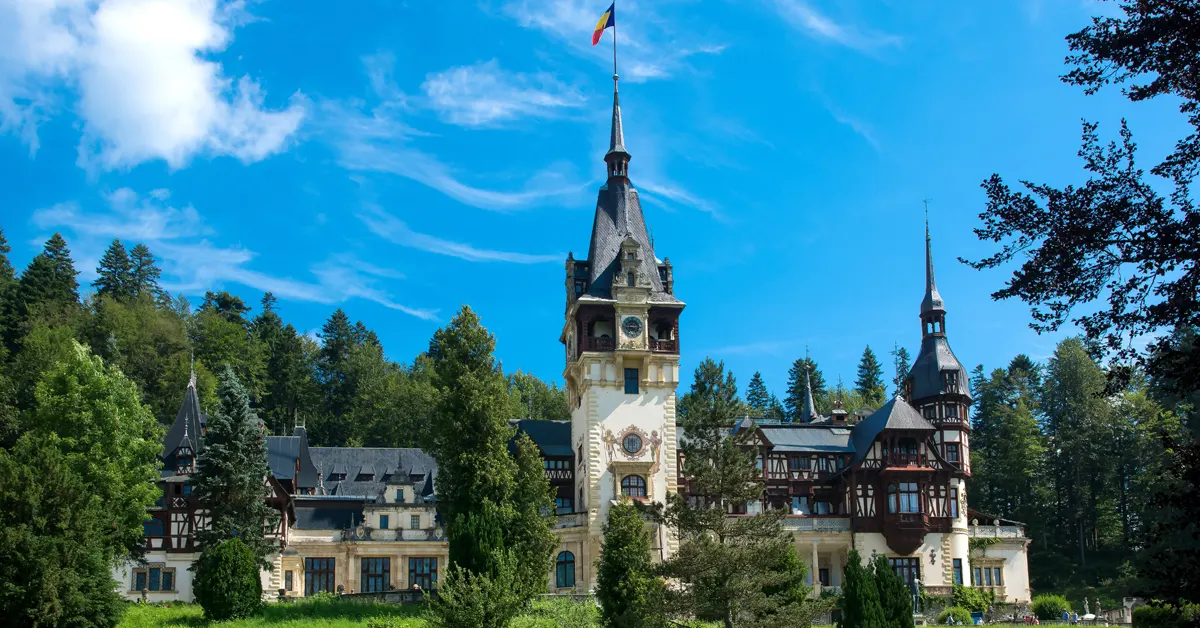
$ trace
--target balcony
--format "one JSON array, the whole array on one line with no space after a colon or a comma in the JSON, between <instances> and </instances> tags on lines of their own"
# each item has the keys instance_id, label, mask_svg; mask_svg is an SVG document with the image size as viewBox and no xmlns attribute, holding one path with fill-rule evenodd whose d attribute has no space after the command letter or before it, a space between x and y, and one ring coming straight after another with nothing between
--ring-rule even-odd
<instances>
[{"instance_id":1,"label":"balcony","mask_svg":"<svg viewBox=\"0 0 1200 628\"><path fill-rule=\"evenodd\" d=\"M886 467L922 467L926 466L925 460L923 456L915 452L897 452L893 451L887 455L886 462Z\"/></svg>"},{"instance_id":2,"label":"balcony","mask_svg":"<svg viewBox=\"0 0 1200 628\"><path fill-rule=\"evenodd\" d=\"M850 518L845 517L799 516L786 516L782 522L785 529L791 531L805 531L830 532L851 531Z\"/></svg>"},{"instance_id":3,"label":"balcony","mask_svg":"<svg viewBox=\"0 0 1200 628\"><path fill-rule=\"evenodd\" d=\"M1021 539L1025 538L1023 526L999 526L973 525L968 528L968 537L973 538Z\"/></svg>"},{"instance_id":4,"label":"balcony","mask_svg":"<svg viewBox=\"0 0 1200 628\"><path fill-rule=\"evenodd\" d=\"M439 541L443 539L442 531L435 529L372 529L363 527L361 533L358 528L346 529L342 531L342 541L371 542L424 541Z\"/></svg>"},{"instance_id":5,"label":"balcony","mask_svg":"<svg viewBox=\"0 0 1200 628\"><path fill-rule=\"evenodd\" d=\"M675 339L664 339L662 340L651 337L649 340L649 345L651 352L659 353L678 354L678 341Z\"/></svg>"},{"instance_id":6,"label":"balcony","mask_svg":"<svg viewBox=\"0 0 1200 628\"><path fill-rule=\"evenodd\" d=\"M607 352L615 350L615 339L603 337L589 337L585 339L584 350L586 351Z\"/></svg>"},{"instance_id":7,"label":"balcony","mask_svg":"<svg viewBox=\"0 0 1200 628\"><path fill-rule=\"evenodd\" d=\"M587 513L574 513L558 515L555 520L554 529L560 529L586 527L587 523Z\"/></svg>"}]
</instances>

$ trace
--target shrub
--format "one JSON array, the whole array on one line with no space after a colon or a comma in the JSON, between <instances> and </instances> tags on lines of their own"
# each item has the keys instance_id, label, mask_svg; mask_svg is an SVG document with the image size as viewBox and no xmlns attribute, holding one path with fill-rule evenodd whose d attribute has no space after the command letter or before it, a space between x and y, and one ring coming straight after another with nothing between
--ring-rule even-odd
<instances>
[{"instance_id":1,"label":"shrub","mask_svg":"<svg viewBox=\"0 0 1200 628\"><path fill-rule=\"evenodd\" d=\"M368 619L366 624L366 628L406 628L411 625L411 620L400 617L376 617Z\"/></svg>"},{"instance_id":2,"label":"shrub","mask_svg":"<svg viewBox=\"0 0 1200 628\"><path fill-rule=\"evenodd\" d=\"M204 550L194 566L195 576L193 587L196 600L201 606L207 619L217 621L247 617L257 614L262 606L262 589L259 577L258 561L252 549L238 538L226 540Z\"/></svg>"},{"instance_id":3,"label":"shrub","mask_svg":"<svg viewBox=\"0 0 1200 628\"><path fill-rule=\"evenodd\" d=\"M459 628L468 626L482 628L501 628L508 625L524 605L524 601L516 589L512 569L503 568L512 564L511 556L506 552L499 552L500 567L495 578L473 573L455 565L451 565L437 592L437 596L428 607L427 622L435 628Z\"/></svg>"},{"instance_id":4,"label":"shrub","mask_svg":"<svg viewBox=\"0 0 1200 628\"><path fill-rule=\"evenodd\" d=\"M952 606L960 607L975 612L987 612L995 603L995 593L990 590L977 589L960 585L954 585L953 590L953 599Z\"/></svg>"},{"instance_id":5,"label":"shrub","mask_svg":"<svg viewBox=\"0 0 1200 628\"><path fill-rule=\"evenodd\" d=\"M1061 619L1062 613L1071 610L1071 606L1064 596L1048 594L1036 595L1032 600L1032 612L1041 620L1054 620Z\"/></svg>"},{"instance_id":6,"label":"shrub","mask_svg":"<svg viewBox=\"0 0 1200 628\"><path fill-rule=\"evenodd\" d=\"M965 608L953 606L943 610L937 617L937 624L942 625L947 624L947 618L952 616L956 624L971 625L973 622L970 611Z\"/></svg>"},{"instance_id":7,"label":"shrub","mask_svg":"<svg viewBox=\"0 0 1200 628\"><path fill-rule=\"evenodd\" d=\"M1148 605L1133 609L1133 624L1135 628L1185 628L1200 625L1200 605L1186 603L1182 606L1167 605L1156 601Z\"/></svg>"}]
</instances>

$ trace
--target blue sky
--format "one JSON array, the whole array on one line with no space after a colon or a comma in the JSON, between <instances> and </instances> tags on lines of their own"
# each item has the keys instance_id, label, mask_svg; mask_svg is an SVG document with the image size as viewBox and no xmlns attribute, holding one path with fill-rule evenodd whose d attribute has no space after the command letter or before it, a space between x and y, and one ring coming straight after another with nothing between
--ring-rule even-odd
<instances>
[{"instance_id":1,"label":"blue sky","mask_svg":"<svg viewBox=\"0 0 1200 628\"><path fill-rule=\"evenodd\" d=\"M56 229L65 234L86 281L108 241L144 242L162 259L167 287L198 300L206 289L227 289L252 302L273 290L284 316L303 330L316 330L336 306L377 331L392 359L409 361L464 302L476 309L496 336L503 364L561 382L565 255L585 256L611 111L611 33L592 49L590 31L610 0L359 1L4 0L0 8L0 220L21 268ZM963 363L999 367L1020 351L1044 360L1057 340L1029 331L1026 306L990 300L1007 275L975 272L954 260L990 253L970 232L985 201L978 184L991 173L1058 184L1081 180L1077 151L1081 117L1099 121L1110 136L1127 116L1147 160L1164 155L1186 126L1170 102L1130 105L1116 92L1089 97L1059 82L1067 35L1112 6L1074 0L949 3L918 0L745 0L723 2L620 0L617 6L622 101L631 177L641 191L659 255L675 266L676 294L688 303L680 333L687 373L706 355L724 359L744 385L756 369L780 392L790 363L808 347L830 381L852 382L858 357L869 343L885 362L895 342L917 350L924 253L922 198L929 198L939 288L947 304L951 343Z\"/></svg>"}]
</instances>

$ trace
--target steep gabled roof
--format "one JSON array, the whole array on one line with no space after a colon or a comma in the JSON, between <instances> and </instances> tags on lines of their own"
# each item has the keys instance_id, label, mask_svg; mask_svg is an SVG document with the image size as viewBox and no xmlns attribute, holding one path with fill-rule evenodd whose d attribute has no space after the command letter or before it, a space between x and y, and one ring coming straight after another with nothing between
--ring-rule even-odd
<instances>
[{"instance_id":1,"label":"steep gabled roof","mask_svg":"<svg viewBox=\"0 0 1200 628\"><path fill-rule=\"evenodd\" d=\"M919 412L899 397L894 397L881 408L854 426L851 434L855 453L852 464L856 464L863 459L880 433L886 429L936 431L936 428L921 416Z\"/></svg>"},{"instance_id":2,"label":"steep gabled roof","mask_svg":"<svg viewBox=\"0 0 1200 628\"><path fill-rule=\"evenodd\" d=\"M202 426L207 422L207 418L201 411L198 398L194 374L186 389L184 399L174 421L168 429L164 438L162 459L164 464L164 472L173 475L177 465L175 453L180 447L185 445L190 447L194 455L198 455L202 450L203 446L202 437Z\"/></svg>"}]
</instances>

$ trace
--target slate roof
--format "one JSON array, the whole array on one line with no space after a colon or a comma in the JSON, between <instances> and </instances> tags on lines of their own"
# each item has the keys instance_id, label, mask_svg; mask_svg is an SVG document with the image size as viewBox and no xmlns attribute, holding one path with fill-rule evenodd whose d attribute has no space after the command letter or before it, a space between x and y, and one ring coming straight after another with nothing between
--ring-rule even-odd
<instances>
[{"instance_id":1,"label":"slate roof","mask_svg":"<svg viewBox=\"0 0 1200 628\"><path fill-rule=\"evenodd\" d=\"M855 454L851 465L858 463L867 453L880 432L885 429L924 430L933 431L937 429L922 417L918 411L899 397L895 397L868 417L855 425L852 431L852 441Z\"/></svg>"},{"instance_id":2,"label":"slate roof","mask_svg":"<svg viewBox=\"0 0 1200 628\"><path fill-rule=\"evenodd\" d=\"M784 452L812 451L817 452L833 452L850 453L854 451L851 439L852 430L847 427L832 427L792 424L775 426L760 426L761 433L774 445L774 450Z\"/></svg>"},{"instance_id":3,"label":"slate roof","mask_svg":"<svg viewBox=\"0 0 1200 628\"><path fill-rule=\"evenodd\" d=\"M194 374L187 387L184 399L174 421L168 429L164 439L164 445L162 458L164 466L163 473L167 475L173 475L177 466L175 452L181 445L190 445L195 455L200 453L203 446L201 435L203 425L207 423L207 417L201 411L197 394Z\"/></svg>"},{"instance_id":4,"label":"slate roof","mask_svg":"<svg viewBox=\"0 0 1200 628\"><path fill-rule=\"evenodd\" d=\"M421 450L413 448L362 448L340 447L311 447L309 451L314 464L321 475L321 483L326 495L343 496L354 496L373 499L382 495L386 486L409 483L411 475L421 475L416 489L419 494L430 499L434 494L437 467L433 458ZM375 473L372 481L357 481L357 475L350 475L350 470L356 474L365 467L375 470L393 468L398 472L386 481L382 473ZM331 480L331 473L346 473L345 480Z\"/></svg>"},{"instance_id":5,"label":"slate roof","mask_svg":"<svg viewBox=\"0 0 1200 628\"><path fill-rule=\"evenodd\" d=\"M340 500L317 497L307 498L297 496L295 503L295 509L296 519L294 528L304 530L341 530L351 528L363 522L363 510L364 500L360 499Z\"/></svg>"},{"instance_id":6,"label":"slate roof","mask_svg":"<svg viewBox=\"0 0 1200 628\"><path fill-rule=\"evenodd\" d=\"M522 420L516 422L517 432L528 434L544 455L559 457L573 457L574 453L571 446L571 422L563 421L535 420Z\"/></svg>"},{"instance_id":7,"label":"slate roof","mask_svg":"<svg viewBox=\"0 0 1200 628\"><path fill-rule=\"evenodd\" d=\"M953 353L945 335L933 334L923 338L920 351L909 373L912 383L912 399L918 401L946 392L943 372L949 370L957 371L957 381L958 394L963 394L970 398L970 384L966 370Z\"/></svg>"},{"instance_id":8,"label":"slate roof","mask_svg":"<svg viewBox=\"0 0 1200 628\"><path fill-rule=\"evenodd\" d=\"M300 489L315 488L318 484L317 470L312 460L307 442L306 429L302 426L297 426L293 436L267 436L266 441L268 462L274 476L281 480L295 480L295 486Z\"/></svg>"},{"instance_id":9,"label":"slate roof","mask_svg":"<svg viewBox=\"0 0 1200 628\"><path fill-rule=\"evenodd\" d=\"M934 274L934 267L932 259L931 245L931 241L929 233L929 224L927 218L926 223L926 291L921 306L921 313L925 314L937 311L944 311L944 302L937 289Z\"/></svg>"}]
</instances>

